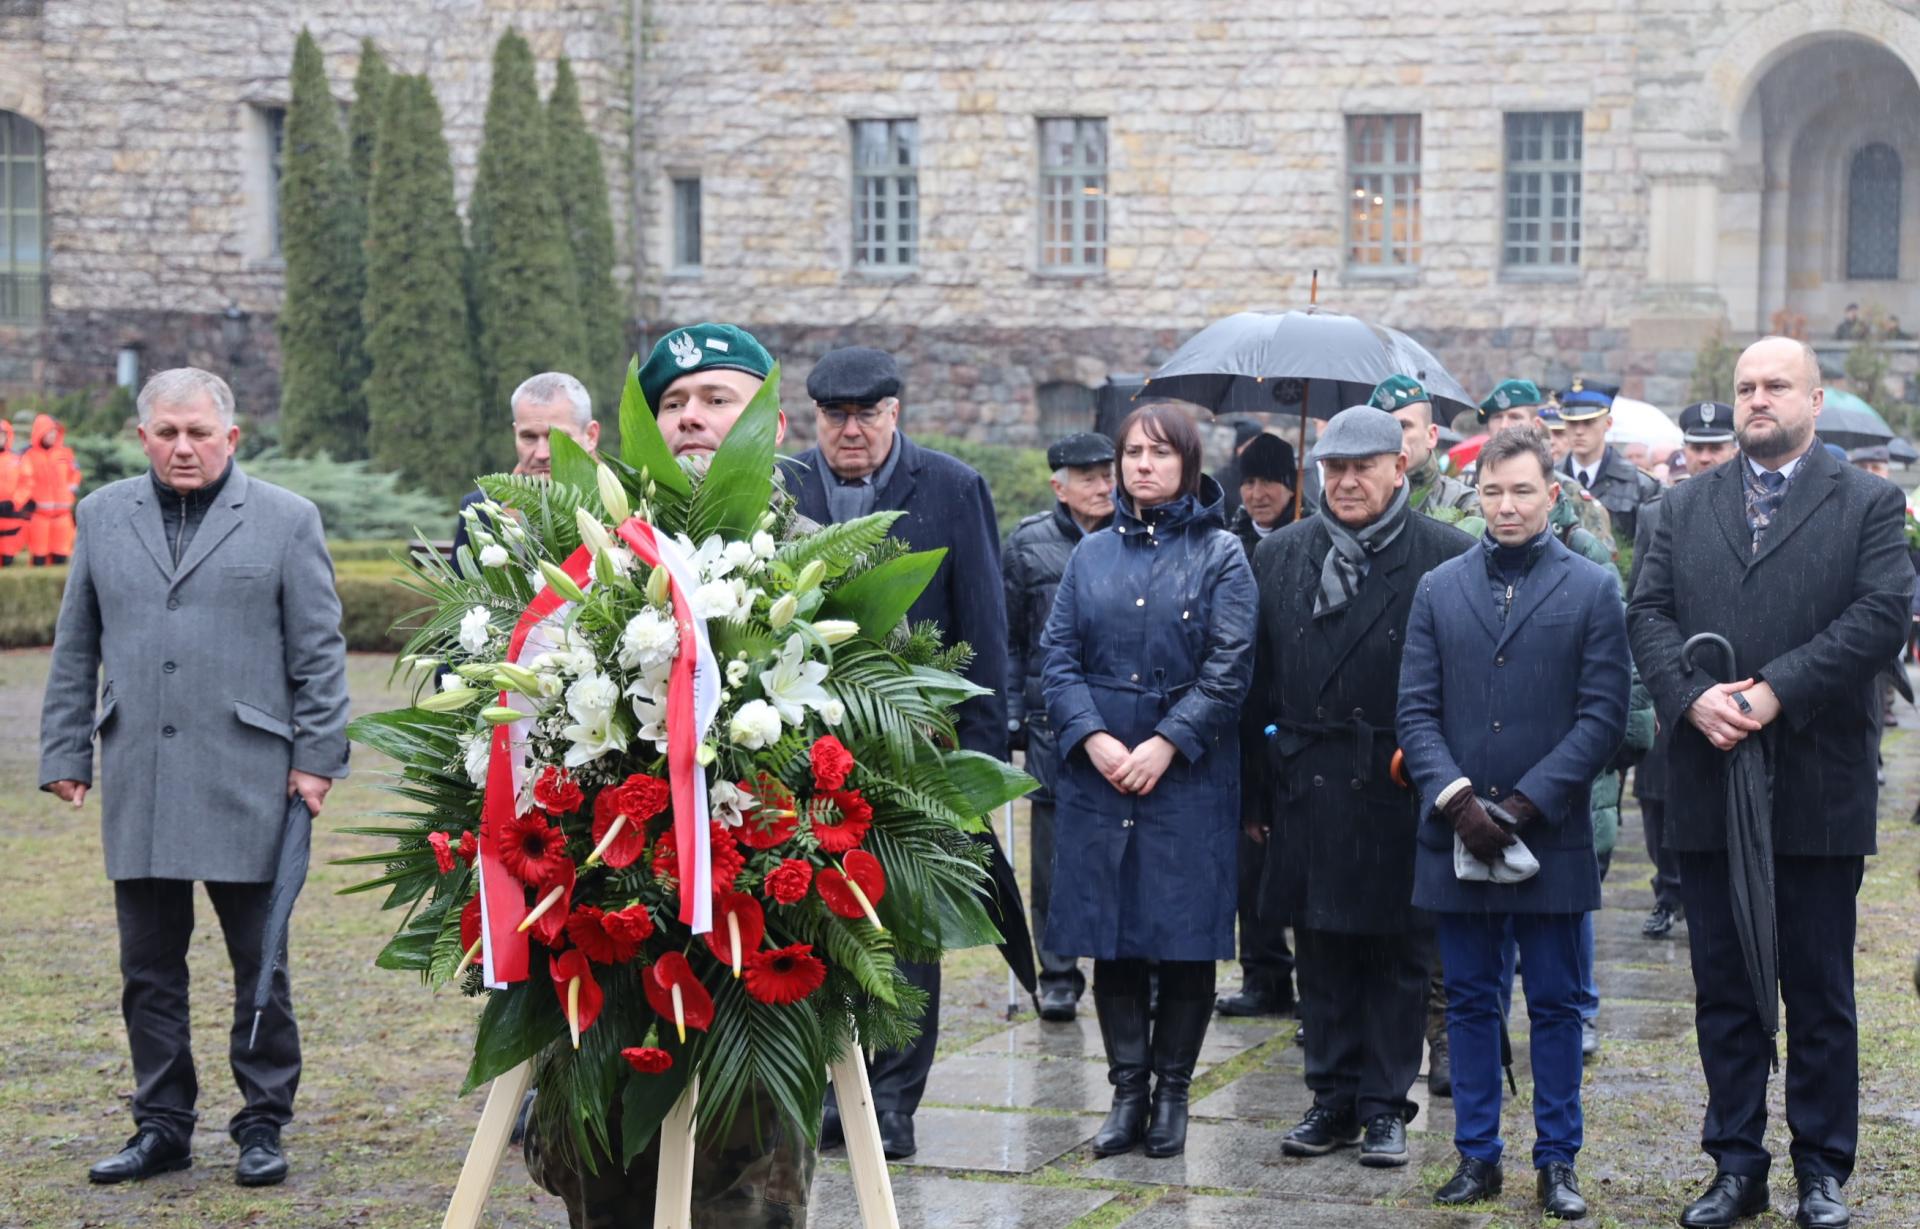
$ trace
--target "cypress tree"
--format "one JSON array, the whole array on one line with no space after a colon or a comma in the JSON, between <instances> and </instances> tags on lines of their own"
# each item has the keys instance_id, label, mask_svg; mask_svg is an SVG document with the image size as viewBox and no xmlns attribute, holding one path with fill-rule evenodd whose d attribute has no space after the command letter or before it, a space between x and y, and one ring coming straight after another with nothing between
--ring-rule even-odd
<instances>
[{"instance_id":1,"label":"cypress tree","mask_svg":"<svg viewBox=\"0 0 1920 1229\"><path fill-rule=\"evenodd\" d=\"M384 91L392 75L382 55L371 38L365 38L362 43L360 63L354 79L354 101L349 120L349 152L355 180L364 209L371 182L373 160L378 128L383 110Z\"/></svg>"},{"instance_id":2,"label":"cypress tree","mask_svg":"<svg viewBox=\"0 0 1920 1229\"><path fill-rule=\"evenodd\" d=\"M508 31L497 44L475 181L469 208L469 229L473 252L473 288L483 369L483 388L489 403L504 416L512 390L528 376L550 369L579 375L587 370L587 353L573 260L562 219L551 194L556 169L549 157L546 116L538 92L530 47L516 32Z\"/></svg>"},{"instance_id":3,"label":"cypress tree","mask_svg":"<svg viewBox=\"0 0 1920 1229\"><path fill-rule=\"evenodd\" d=\"M627 361L627 312L613 276L615 259L613 231L606 180L597 143L586 124L581 106L578 86L567 57L559 59L555 83L548 105L554 186L572 253L588 356L588 368L579 374L592 393L604 429L617 422L617 407Z\"/></svg>"},{"instance_id":4,"label":"cypress tree","mask_svg":"<svg viewBox=\"0 0 1920 1229\"><path fill-rule=\"evenodd\" d=\"M463 254L449 151L442 129L442 115L426 77L395 75L387 85L377 139L370 199L366 316L372 375L367 385L373 459L379 468L398 471L405 480L453 498L471 487L475 438L481 431L481 393L461 275Z\"/></svg>"},{"instance_id":5,"label":"cypress tree","mask_svg":"<svg viewBox=\"0 0 1920 1229\"><path fill-rule=\"evenodd\" d=\"M296 44L285 132L280 217L286 291L278 326L283 358L281 429L283 446L294 456L325 452L342 461L367 456L367 414L363 386L368 371L360 311L365 288L364 211L354 183L345 139L317 44L304 28Z\"/></svg>"}]
</instances>

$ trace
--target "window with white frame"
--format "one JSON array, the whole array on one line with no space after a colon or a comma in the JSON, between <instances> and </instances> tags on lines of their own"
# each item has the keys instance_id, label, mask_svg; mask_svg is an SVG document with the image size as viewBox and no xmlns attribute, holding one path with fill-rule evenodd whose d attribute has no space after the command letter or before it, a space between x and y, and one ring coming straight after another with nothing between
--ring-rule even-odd
<instances>
[{"instance_id":1,"label":"window with white frame","mask_svg":"<svg viewBox=\"0 0 1920 1229\"><path fill-rule=\"evenodd\" d=\"M1105 268L1107 252L1107 120L1099 118L1047 118L1040 120L1041 174L1040 265L1045 270L1095 270Z\"/></svg>"},{"instance_id":2,"label":"window with white frame","mask_svg":"<svg viewBox=\"0 0 1920 1229\"><path fill-rule=\"evenodd\" d=\"M1349 190L1347 235L1348 263L1353 266L1393 268L1418 265L1420 250L1421 117L1417 115L1354 115L1347 117Z\"/></svg>"},{"instance_id":3,"label":"window with white frame","mask_svg":"<svg viewBox=\"0 0 1920 1229\"><path fill-rule=\"evenodd\" d=\"M1580 263L1583 137L1583 115L1579 112L1508 113L1505 118L1505 186L1503 262L1509 269L1577 269Z\"/></svg>"},{"instance_id":4,"label":"window with white frame","mask_svg":"<svg viewBox=\"0 0 1920 1229\"><path fill-rule=\"evenodd\" d=\"M911 119L854 120L852 124L853 173L852 259L855 266L874 269L909 269L917 266L919 229L917 120Z\"/></svg>"}]
</instances>

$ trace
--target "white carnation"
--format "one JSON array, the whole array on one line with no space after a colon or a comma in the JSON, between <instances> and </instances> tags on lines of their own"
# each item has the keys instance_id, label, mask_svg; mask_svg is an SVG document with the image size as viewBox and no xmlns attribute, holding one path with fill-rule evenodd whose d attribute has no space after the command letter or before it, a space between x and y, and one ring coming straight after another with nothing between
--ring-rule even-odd
<instances>
[{"instance_id":1,"label":"white carnation","mask_svg":"<svg viewBox=\"0 0 1920 1229\"><path fill-rule=\"evenodd\" d=\"M497 544L488 544L480 550L479 561L483 567L492 568L502 567L509 561L509 554L505 548Z\"/></svg>"},{"instance_id":2,"label":"white carnation","mask_svg":"<svg viewBox=\"0 0 1920 1229\"><path fill-rule=\"evenodd\" d=\"M741 582L716 579L701 585L695 590L690 599L690 605L695 616L704 620L727 619L745 611L745 588Z\"/></svg>"},{"instance_id":3,"label":"white carnation","mask_svg":"<svg viewBox=\"0 0 1920 1229\"><path fill-rule=\"evenodd\" d=\"M483 733L476 733L462 740L464 769L471 783L476 787L484 788L487 782L491 745L490 735Z\"/></svg>"},{"instance_id":4,"label":"white carnation","mask_svg":"<svg viewBox=\"0 0 1920 1229\"><path fill-rule=\"evenodd\" d=\"M749 750L761 750L778 741L782 730L780 714L767 701L755 699L747 702L735 714L730 722L729 735L732 741Z\"/></svg>"},{"instance_id":5,"label":"white carnation","mask_svg":"<svg viewBox=\"0 0 1920 1229\"><path fill-rule=\"evenodd\" d=\"M490 618L488 608L481 606L474 606L461 620L458 639L460 644L470 653L478 654L486 648L490 634Z\"/></svg>"},{"instance_id":6,"label":"white carnation","mask_svg":"<svg viewBox=\"0 0 1920 1229\"><path fill-rule=\"evenodd\" d=\"M678 631L672 619L651 608L646 608L628 622L620 639L617 660L626 669L656 670L672 661L678 650Z\"/></svg>"}]
</instances>

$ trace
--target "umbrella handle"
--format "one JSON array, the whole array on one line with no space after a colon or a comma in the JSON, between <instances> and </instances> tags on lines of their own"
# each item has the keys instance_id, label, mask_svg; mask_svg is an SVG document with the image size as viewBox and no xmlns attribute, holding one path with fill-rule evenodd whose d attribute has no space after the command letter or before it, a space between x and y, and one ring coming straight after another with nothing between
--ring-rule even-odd
<instances>
[{"instance_id":1,"label":"umbrella handle","mask_svg":"<svg viewBox=\"0 0 1920 1229\"><path fill-rule=\"evenodd\" d=\"M1712 632L1700 632L1685 641L1681 650L1681 659L1684 672L1690 676L1695 672L1697 665L1694 659L1696 650L1702 643L1716 647L1724 654L1727 678L1730 682L1736 675L1736 658L1732 646L1724 637Z\"/></svg>"}]
</instances>

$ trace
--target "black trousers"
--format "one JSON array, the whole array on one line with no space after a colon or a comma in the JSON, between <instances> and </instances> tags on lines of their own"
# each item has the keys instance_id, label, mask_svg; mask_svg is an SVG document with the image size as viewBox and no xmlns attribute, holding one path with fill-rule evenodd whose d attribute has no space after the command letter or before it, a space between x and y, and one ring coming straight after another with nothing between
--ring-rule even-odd
<instances>
[{"instance_id":1,"label":"black trousers","mask_svg":"<svg viewBox=\"0 0 1920 1229\"><path fill-rule=\"evenodd\" d=\"M183 1145L189 1143L197 1117L198 1082L191 1051L188 952L195 921L192 880L136 879L114 882L123 984L122 1005L136 1083L131 1110L138 1129L152 1129ZM301 1070L300 1046L286 971L284 943L271 985L271 994L252 1047L247 1046L253 1029L253 990L259 971L270 884L206 882L206 888L220 922L236 982L229 1046L229 1062L244 1104L230 1120L229 1133L236 1138L248 1126L266 1123L279 1128L290 1121Z\"/></svg>"},{"instance_id":2,"label":"black trousers","mask_svg":"<svg viewBox=\"0 0 1920 1229\"><path fill-rule=\"evenodd\" d=\"M925 1090L938 1042L941 983L941 970L938 962L925 963L900 960L896 966L908 981L928 992L928 1004L921 1021L921 1031L915 1040L906 1048L878 1051L868 1061L870 1087L875 1111L897 1111L911 1115L916 1111Z\"/></svg>"},{"instance_id":3,"label":"black trousers","mask_svg":"<svg viewBox=\"0 0 1920 1229\"><path fill-rule=\"evenodd\" d=\"M1858 1134L1858 1049L1853 970L1856 920L1855 897L1863 876L1864 857L1776 857L1775 884L1781 998L1785 1007L1785 1101L1795 1174L1829 1175L1845 1183L1853 1168ZM1749 986L1733 920L1727 854L1688 852L1678 854L1696 990L1696 1028L1709 1097L1702 1132L1702 1145L1720 1170L1757 1178L1767 1175L1772 1160L1764 1145L1771 1052Z\"/></svg>"},{"instance_id":4,"label":"black trousers","mask_svg":"<svg viewBox=\"0 0 1920 1229\"><path fill-rule=\"evenodd\" d=\"M1410 1121L1416 1106L1406 1095L1418 1076L1424 1047L1429 970L1435 960L1433 934L1424 930L1385 934L1345 934L1296 926L1295 934L1302 979L1313 990L1300 1001L1306 1031L1305 1080L1319 1105L1341 1112L1354 1111L1363 1123L1380 1114L1395 1114Z\"/></svg>"},{"instance_id":5,"label":"black trousers","mask_svg":"<svg viewBox=\"0 0 1920 1229\"><path fill-rule=\"evenodd\" d=\"M1645 849L1655 869L1650 882L1658 906L1673 912L1682 912L1678 855L1664 848L1664 823L1665 805L1663 799L1640 798Z\"/></svg>"},{"instance_id":6,"label":"black trousers","mask_svg":"<svg viewBox=\"0 0 1920 1229\"><path fill-rule=\"evenodd\" d=\"M1053 871L1054 835L1054 807L1052 803L1031 802L1029 855L1030 887L1028 899L1031 926L1039 961L1038 979L1042 990L1054 985L1066 985L1077 999L1085 990L1086 980L1076 958L1048 950L1044 945Z\"/></svg>"},{"instance_id":7,"label":"black trousers","mask_svg":"<svg viewBox=\"0 0 1920 1229\"><path fill-rule=\"evenodd\" d=\"M1291 996L1296 963L1283 925L1261 919L1259 905L1260 885L1268 846L1254 841L1243 832L1239 836L1237 871L1237 906L1240 962L1245 987L1264 986Z\"/></svg>"}]
</instances>

